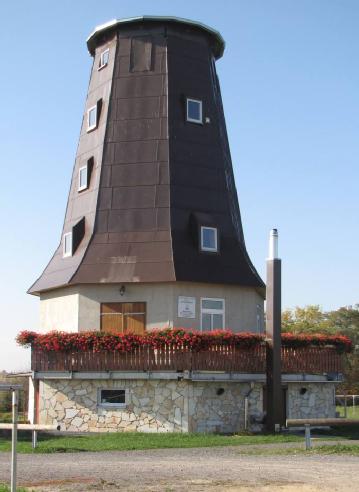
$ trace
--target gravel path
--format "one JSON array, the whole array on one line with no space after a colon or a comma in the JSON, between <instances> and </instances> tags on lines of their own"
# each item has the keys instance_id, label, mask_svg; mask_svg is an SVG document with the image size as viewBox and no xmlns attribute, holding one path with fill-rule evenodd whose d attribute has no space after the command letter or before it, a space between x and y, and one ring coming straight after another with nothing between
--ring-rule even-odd
<instances>
[{"instance_id":1,"label":"gravel path","mask_svg":"<svg viewBox=\"0 0 359 492\"><path fill-rule=\"evenodd\" d=\"M244 455L240 447L220 447L214 448L175 449L120 452L45 454L23 454L18 457L18 476L19 484L35 487L36 491L87 492L98 490L113 491L207 491L245 491L282 492L353 491L358 490L359 476L359 457L347 455L287 455L283 456L257 455ZM0 481L9 481L10 467L10 453L0 453ZM256 447L248 445L247 451Z\"/></svg>"}]
</instances>

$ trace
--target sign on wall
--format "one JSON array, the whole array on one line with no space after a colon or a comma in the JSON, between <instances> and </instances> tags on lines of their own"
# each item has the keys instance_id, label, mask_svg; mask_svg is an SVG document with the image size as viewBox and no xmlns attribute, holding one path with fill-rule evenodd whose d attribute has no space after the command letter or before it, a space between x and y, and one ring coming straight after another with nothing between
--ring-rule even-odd
<instances>
[{"instance_id":1,"label":"sign on wall","mask_svg":"<svg viewBox=\"0 0 359 492\"><path fill-rule=\"evenodd\" d=\"M178 296L178 317L183 318L195 318L195 311L196 299L193 297Z\"/></svg>"}]
</instances>

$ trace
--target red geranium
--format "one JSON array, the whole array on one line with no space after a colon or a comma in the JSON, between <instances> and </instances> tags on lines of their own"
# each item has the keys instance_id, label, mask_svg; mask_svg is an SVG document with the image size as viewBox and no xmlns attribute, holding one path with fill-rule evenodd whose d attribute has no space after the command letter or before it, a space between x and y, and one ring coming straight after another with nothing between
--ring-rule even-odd
<instances>
[{"instance_id":1,"label":"red geranium","mask_svg":"<svg viewBox=\"0 0 359 492\"><path fill-rule=\"evenodd\" d=\"M34 347L44 351L69 352L92 351L98 352L103 351L111 351L130 352L139 347L147 346L154 348L161 348L166 346L184 350L201 351L217 346L228 346L242 348L252 348L258 346L264 342L264 335L252 333L234 333L228 330L218 330L206 332L176 328L149 331L143 335L127 334L110 334L102 332L89 332L71 333L55 331L43 334L27 331L23 331L17 336L16 340L19 345ZM282 346L293 347L304 347L312 345L322 347L330 345L335 347L338 352L350 352L352 344L349 338L340 335L330 336L320 334L312 335L284 333L282 337Z\"/></svg>"}]
</instances>

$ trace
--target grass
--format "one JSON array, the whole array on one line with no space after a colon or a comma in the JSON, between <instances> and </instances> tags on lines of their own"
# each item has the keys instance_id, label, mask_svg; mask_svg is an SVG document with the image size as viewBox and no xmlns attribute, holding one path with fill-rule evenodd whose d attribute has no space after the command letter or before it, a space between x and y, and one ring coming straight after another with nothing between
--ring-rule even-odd
<instances>
[{"instance_id":1,"label":"grass","mask_svg":"<svg viewBox=\"0 0 359 492\"><path fill-rule=\"evenodd\" d=\"M72 435L61 435L57 436L39 432L37 449L33 450L31 446L31 432L19 431L17 448L19 453L51 453L120 451L155 449L231 446L289 443L293 442L304 443L303 433L274 434L253 434L245 433L232 435L171 433L141 433L133 432ZM330 430L312 430L312 435L320 439L331 440L348 440L359 439L359 426L347 426L340 428L334 428ZM8 431L0 433L0 452L9 452L11 448L11 433ZM355 450L353 446L349 446L351 451Z\"/></svg>"},{"instance_id":2,"label":"grass","mask_svg":"<svg viewBox=\"0 0 359 492\"><path fill-rule=\"evenodd\" d=\"M349 407L348 405L347 410L347 418L350 419L359 419L359 408L358 406L354 407ZM344 418L344 416L345 408L342 406L336 406L336 411L339 412L341 417Z\"/></svg>"},{"instance_id":3,"label":"grass","mask_svg":"<svg viewBox=\"0 0 359 492\"><path fill-rule=\"evenodd\" d=\"M0 492L10 492L10 487L7 485L3 483L0 483ZM17 491L18 492L30 492L30 489L25 488L21 487L16 489Z\"/></svg>"},{"instance_id":4,"label":"grass","mask_svg":"<svg viewBox=\"0 0 359 492\"><path fill-rule=\"evenodd\" d=\"M190 434L170 433L162 434L134 433L130 432L120 433L94 434L73 436L55 436L44 434L39 434L38 447L32 451L30 433L19 432L19 439L17 448L19 453L48 453L71 452L87 452L140 450L151 449L231 446L274 443L297 442L303 441L303 437L294 434L278 435L231 435L227 436L212 434ZM11 451L11 439L9 434L7 437L0 436L0 452Z\"/></svg>"},{"instance_id":5,"label":"grass","mask_svg":"<svg viewBox=\"0 0 359 492\"><path fill-rule=\"evenodd\" d=\"M12 423L12 412L0 412L0 423ZM19 411L18 420L21 423L26 423L27 421L27 419L25 413L21 412L21 414ZM1 492L1 488L0 491Z\"/></svg>"},{"instance_id":6,"label":"grass","mask_svg":"<svg viewBox=\"0 0 359 492\"><path fill-rule=\"evenodd\" d=\"M245 449L244 452L240 451L241 454L252 455L296 455L300 454L313 455L334 455L338 454L343 455L359 456L359 445L336 444L330 445L318 445L314 444L314 447L309 450L305 450L303 442L303 447L287 447L275 448Z\"/></svg>"}]
</instances>

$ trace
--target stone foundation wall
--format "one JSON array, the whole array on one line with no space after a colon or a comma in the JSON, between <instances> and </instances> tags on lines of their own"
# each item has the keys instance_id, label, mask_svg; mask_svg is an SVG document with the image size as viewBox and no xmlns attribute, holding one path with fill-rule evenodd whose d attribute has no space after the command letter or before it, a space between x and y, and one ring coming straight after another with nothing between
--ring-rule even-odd
<instances>
[{"instance_id":1,"label":"stone foundation wall","mask_svg":"<svg viewBox=\"0 0 359 492\"><path fill-rule=\"evenodd\" d=\"M61 425L61 430L101 432L112 431L167 432L188 432L187 409L187 383L182 381L148 380L74 380L67 381L59 380L41 381L40 388L40 423L49 424L57 423ZM98 403L98 389L126 389L126 407L108 408Z\"/></svg>"},{"instance_id":2,"label":"stone foundation wall","mask_svg":"<svg viewBox=\"0 0 359 492\"><path fill-rule=\"evenodd\" d=\"M237 432L244 429L244 402L247 395L249 403L249 430L260 431L262 427L260 423L263 413L263 395L262 384L236 383L207 381L199 382L188 380L136 380L42 380L39 385L40 397L39 424L60 424L62 430L99 432L116 431L161 432ZM318 383L289 383L287 395L287 418L322 417L335 417L335 406L333 396L334 384ZM122 407L107 407L99 403L99 389L124 389L126 393L126 404Z\"/></svg>"},{"instance_id":3,"label":"stone foundation wall","mask_svg":"<svg viewBox=\"0 0 359 492\"><path fill-rule=\"evenodd\" d=\"M244 429L244 402L247 395L249 399L249 415L263 415L262 387L258 383L252 390L249 383L190 382L188 389L189 401L188 405L189 415L189 427L191 432L212 432L227 433L236 432Z\"/></svg>"},{"instance_id":4,"label":"stone foundation wall","mask_svg":"<svg viewBox=\"0 0 359 492\"><path fill-rule=\"evenodd\" d=\"M335 383L302 383L293 383L288 385L287 400L287 418L334 418L336 409L335 404Z\"/></svg>"}]
</instances>

